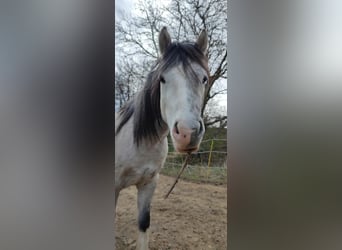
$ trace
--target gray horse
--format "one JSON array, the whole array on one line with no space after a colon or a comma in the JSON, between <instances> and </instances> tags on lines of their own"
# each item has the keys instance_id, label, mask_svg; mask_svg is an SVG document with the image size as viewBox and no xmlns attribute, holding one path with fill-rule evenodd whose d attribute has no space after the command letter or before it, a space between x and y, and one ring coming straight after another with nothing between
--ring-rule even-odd
<instances>
[{"instance_id":1,"label":"gray horse","mask_svg":"<svg viewBox=\"0 0 342 250\"><path fill-rule=\"evenodd\" d=\"M138 216L139 234L137 242L137 249L142 250L148 249L148 239L147 230L150 224L150 206L160 170L164 163L168 152L167 136L170 131L174 148L181 153L196 151L200 144L205 130L201 116L201 110L204 98L205 85L208 81L209 74L208 67L208 60L206 55L207 45L207 31L202 31L195 43L187 42L171 42L171 38L165 26L159 34L159 46L161 56L152 70L148 75L144 88L129 102L124 106L116 116L115 157L115 207L121 190L134 184L138 191Z\"/></svg>"}]
</instances>

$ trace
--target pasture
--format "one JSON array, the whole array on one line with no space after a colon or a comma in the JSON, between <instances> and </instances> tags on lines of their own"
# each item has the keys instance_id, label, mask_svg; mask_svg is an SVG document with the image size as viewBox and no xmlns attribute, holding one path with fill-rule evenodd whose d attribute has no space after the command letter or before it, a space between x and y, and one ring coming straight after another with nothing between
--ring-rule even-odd
<instances>
[{"instance_id":1,"label":"pasture","mask_svg":"<svg viewBox=\"0 0 342 250\"><path fill-rule=\"evenodd\" d=\"M150 243L150 250L207 250L212 249L219 250L227 249L227 190L225 185L216 186L207 184L199 184L180 180L167 200L163 199L175 179L161 174L151 205L151 212ZM118 200L117 215L115 226L116 232L116 250L131 250L136 248L137 228L136 187L132 186L123 190Z\"/></svg>"},{"instance_id":2,"label":"pasture","mask_svg":"<svg viewBox=\"0 0 342 250\"><path fill-rule=\"evenodd\" d=\"M164 250L168 249L185 250L227 249L227 168L226 161L227 157L226 128L208 128L205 135L197 156L192 156L188 165L168 199L164 199L164 195L168 192L180 168L185 156L174 152L173 146L169 144L169 154L160 176L151 206L150 250ZM137 192L136 187L132 186L121 192L118 203L115 227L116 233L116 250L135 249L137 234L137 206L136 202ZM208 159L211 151L211 160Z\"/></svg>"}]
</instances>

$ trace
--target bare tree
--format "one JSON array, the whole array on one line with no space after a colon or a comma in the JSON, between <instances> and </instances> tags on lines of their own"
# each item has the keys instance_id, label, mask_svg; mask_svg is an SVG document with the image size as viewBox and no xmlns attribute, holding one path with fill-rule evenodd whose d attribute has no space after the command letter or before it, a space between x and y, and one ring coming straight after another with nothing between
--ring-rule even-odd
<instances>
[{"instance_id":1,"label":"bare tree","mask_svg":"<svg viewBox=\"0 0 342 250\"><path fill-rule=\"evenodd\" d=\"M220 79L226 79L227 67L227 0L210 0L206 1L194 0L172 0L168 6L158 6L158 2L153 0L138 1L137 9L140 15L124 18L116 23L115 27L116 35L116 49L118 53L124 55L123 58L127 63L131 65L131 72L135 78L132 77L127 84L132 84L133 81L141 82L144 78L148 69L152 66L152 63L159 57L158 42L158 33L163 26L167 26L170 32L178 40L194 40L198 36L202 29L206 29L208 33L208 54L210 70L210 75L208 83L206 86L204 102L202 109L202 115L210 117L210 113L205 112L208 102L216 97L217 95L226 94L227 90L226 86L220 86L216 83ZM206 125L211 125L214 117L208 118Z\"/></svg>"},{"instance_id":2,"label":"bare tree","mask_svg":"<svg viewBox=\"0 0 342 250\"><path fill-rule=\"evenodd\" d=\"M226 128L227 126L227 110L225 106L221 106L218 104L218 100L214 98L211 98L207 104L203 118L204 118L204 123L205 123L207 127L212 126L218 127L221 128Z\"/></svg>"},{"instance_id":3,"label":"bare tree","mask_svg":"<svg viewBox=\"0 0 342 250\"><path fill-rule=\"evenodd\" d=\"M134 66L139 66L134 64L130 61L124 60L119 63L118 63L115 70L115 97L116 109L118 109L122 107L128 100L132 98L137 91L139 82L137 79L137 73L143 70L139 69L138 69Z\"/></svg>"},{"instance_id":4,"label":"bare tree","mask_svg":"<svg viewBox=\"0 0 342 250\"><path fill-rule=\"evenodd\" d=\"M116 108L121 108L125 102L126 103L133 95L131 85L125 83L127 82L125 78L123 77L121 73L116 73L115 76L115 92Z\"/></svg>"}]
</instances>

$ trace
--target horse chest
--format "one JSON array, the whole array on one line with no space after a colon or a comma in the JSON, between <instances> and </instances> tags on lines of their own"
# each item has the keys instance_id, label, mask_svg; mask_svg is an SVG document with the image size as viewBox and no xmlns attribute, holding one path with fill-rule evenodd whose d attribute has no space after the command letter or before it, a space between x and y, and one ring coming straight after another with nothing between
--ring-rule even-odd
<instances>
[{"instance_id":1,"label":"horse chest","mask_svg":"<svg viewBox=\"0 0 342 250\"><path fill-rule=\"evenodd\" d=\"M156 162L148 162L144 164L134 165L129 164L121 168L121 170L116 173L116 176L119 175L118 181L116 181L116 185L119 184L119 189L122 189L132 185L138 185L150 182L159 172L161 167L161 164L157 164Z\"/></svg>"},{"instance_id":2,"label":"horse chest","mask_svg":"<svg viewBox=\"0 0 342 250\"><path fill-rule=\"evenodd\" d=\"M152 148L141 150L133 153L134 157L130 156L126 154L119 157L119 162L116 162L115 174L116 178L116 183L118 189L122 189L132 185L139 185L143 184L148 183L159 173L160 169L164 163L167 155L167 142L159 144L159 147Z\"/></svg>"}]
</instances>

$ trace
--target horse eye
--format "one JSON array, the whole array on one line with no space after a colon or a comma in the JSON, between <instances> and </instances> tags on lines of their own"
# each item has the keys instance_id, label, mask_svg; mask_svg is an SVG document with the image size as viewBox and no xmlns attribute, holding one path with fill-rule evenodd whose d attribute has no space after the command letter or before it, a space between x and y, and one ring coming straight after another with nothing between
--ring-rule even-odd
<instances>
[{"instance_id":1,"label":"horse eye","mask_svg":"<svg viewBox=\"0 0 342 250\"><path fill-rule=\"evenodd\" d=\"M206 84L208 80L208 79L205 75L202 81L203 84Z\"/></svg>"},{"instance_id":2,"label":"horse eye","mask_svg":"<svg viewBox=\"0 0 342 250\"><path fill-rule=\"evenodd\" d=\"M161 76L160 78L160 82L165 83L165 81L164 77Z\"/></svg>"}]
</instances>

